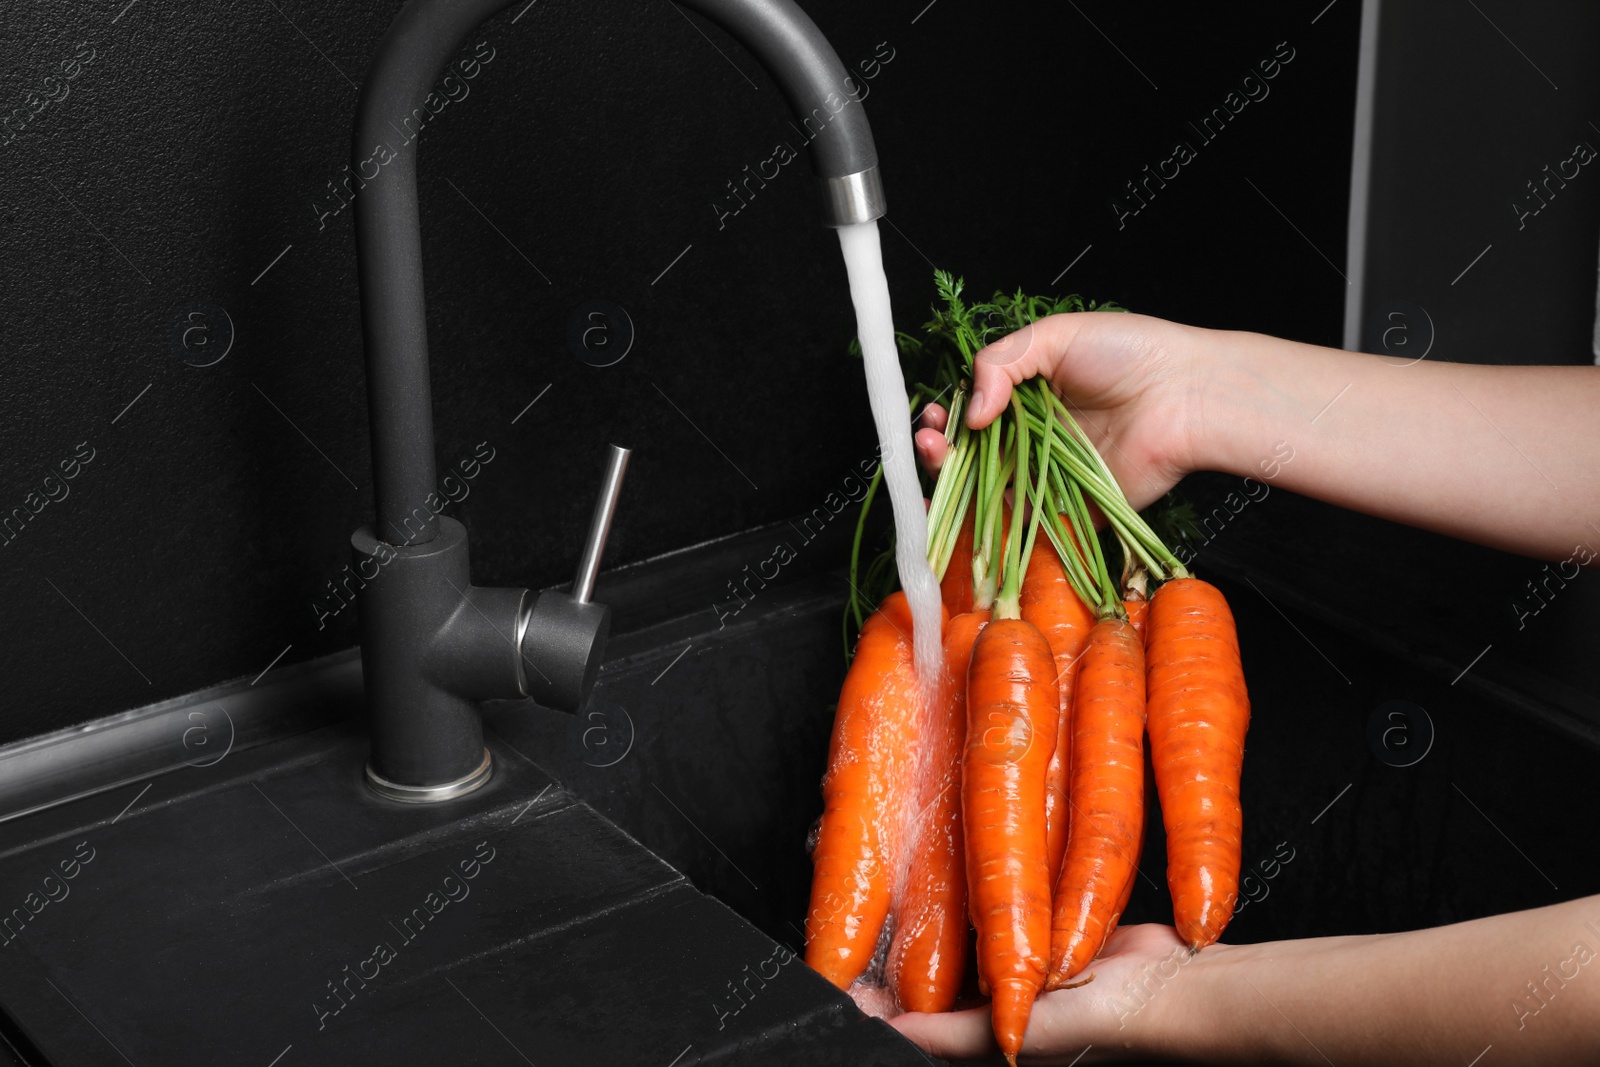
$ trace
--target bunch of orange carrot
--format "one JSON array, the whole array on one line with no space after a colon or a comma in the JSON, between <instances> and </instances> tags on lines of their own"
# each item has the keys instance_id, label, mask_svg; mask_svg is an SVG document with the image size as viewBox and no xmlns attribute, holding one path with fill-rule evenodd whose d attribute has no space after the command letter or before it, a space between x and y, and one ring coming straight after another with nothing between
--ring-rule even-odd
<instances>
[{"instance_id":1,"label":"bunch of orange carrot","mask_svg":"<svg viewBox=\"0 0 1600 1067\"><path fill-rule=\"evenodd\" d=\"M1144 840L1144 740L1147 735L1168 841L1168 881L1178 933L1195 951L1217 940L1232 913L1239 877L1241 815L1238 789L1249 706L1232 615L1217 589L1191 576L1126 500L1103 460L1065 406L1040 379L1018 386L1007 414L979 432L963 425L964 383L958 382L948 421L948 455L930 501L928 556L942 585L944 672L934 681L915 677L910 616L902 593L891 593L864 622L840 697L830 751L807 925L807 962L842 989L883 986L898 1011L945 1012L954 1006L966 973L971 923L979 993L990 997L994 1035L1013 1064L1038 995L1083 984L1129 900ZM936 274L943 301L928 332L958 351L963 372L984 344L1045 314L1085 308L1075 297L1052 300L998 294L990 304L966 305L958 279ZM1123 554L1120 587L1112 581L1089 505L1097 506Z\"/></svg>"}]
</instances>

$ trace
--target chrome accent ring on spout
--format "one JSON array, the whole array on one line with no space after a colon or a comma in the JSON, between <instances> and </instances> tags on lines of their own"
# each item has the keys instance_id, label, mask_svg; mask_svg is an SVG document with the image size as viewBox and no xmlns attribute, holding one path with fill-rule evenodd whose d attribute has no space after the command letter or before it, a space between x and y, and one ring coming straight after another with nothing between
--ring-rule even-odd
<instances>
[{"instance_id":1,"label":"chrome accent ring on spout","mask_svg":"<svg viewBox=\"0 0 1600 1067\"><path fill-rule=\"evenodd\" d=\"M850 175L821 179L826 224L836 228L875 220L886 214L886 200L880 169L875 165Z\"/></svg>"}]
</instances>

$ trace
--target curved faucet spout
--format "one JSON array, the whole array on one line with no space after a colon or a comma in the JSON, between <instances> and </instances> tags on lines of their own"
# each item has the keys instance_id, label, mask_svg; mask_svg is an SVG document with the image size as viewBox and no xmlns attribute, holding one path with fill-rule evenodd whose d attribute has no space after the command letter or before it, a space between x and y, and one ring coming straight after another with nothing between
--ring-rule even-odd
<instances>
[{"instance_id":1,"label":"curved faucet spout","mask_svg":"<svg viewBox=\"0 0 1600 1067\"><path fill-rule=\"evenodd\" d=\"M616 466L595 513L599 528L572 594L472 587L465 530L457 521L439 518L414 141L427 119L427 99L445 65L481 21L520 0L408 0L380 44L360 95L353 144L354 169L364 183L355 210L377 519L351 536L356 563L381 576L363 589L360 607L362 657L372 748L365 777L377 796L408 803L441 802L480 788L492 775L479 701L531 697L552 708L577 712L593 684L609 633L610 611L587 597L621 471ZM680 0L723 26L765 65L806 127L813 166L822 184L826 222L838 227L882 216L884 204L876 154L857 86L818 29L792 0Z\"/></svg>"},{"instance_id":2,"label":"curved faucet spout","mask_svg":"<svg viewBox=\"0 0 1600 1067\"><path fill-rule=\"evenodd\" d=\"M427 501L437 491L416 174L417 149L403 131L414 115L424 115L424 101L445 65L476 26L516 0L408 0L383 38L360 93L353 145L355 170L376 156L385 162L355 200L355 219L366 356L378 538L397 546L427 544L439 535L439 521ZM716 21L763 63L808 131L813 168L822 183L827 223L836 226L878 218L885 210L873 139L858 96L860 90L817 27L792 0L681 0L687 6Z\"/></svg>"}]
</instances>

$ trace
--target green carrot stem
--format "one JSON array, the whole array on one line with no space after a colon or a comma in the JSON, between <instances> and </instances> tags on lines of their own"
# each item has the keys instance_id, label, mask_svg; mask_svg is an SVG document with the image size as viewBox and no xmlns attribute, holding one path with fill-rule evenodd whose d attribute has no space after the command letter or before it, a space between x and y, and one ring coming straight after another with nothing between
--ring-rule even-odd
<instances>
[{"instance_id":1,"label":"green carrot stem","mask_svg":"<svg viewBox=\"0 0 1600 1067\"><path fill-rule=\"evenodd\" d=\"M852 591L850 601L850 606L857 628L863 624L864 619L857 581L860 549L867 518L877 490L883 478L883 466L879 464L870 483L859 513L855 529L852 547L849 578Z\"/></svg>"},{"instance_id":2,"label":"green carrot stem","mask_svg":"<svg viewBox=\"0 0 1600 1067\"><path fill-rule=\"evenodd\" d=\"M999 423L991 423L989 427L977 432L979 455L979 479L976 489L976 500L974 550L972 563L974 608L988 608L993 597L992 562L994 558L995 514L992 502L995 485L999 480L1001 466L997 447L1000 431Z\"/></svg>"},{"instance_id":3,"label":"green carrot stem","mask_svg":"<svg viewBox=\"0 0 1600 1067\"><path fill-rule=\"evenodd\" d=\"M1060 491L1069 520L1074 530L1080 534L1079 549L1083 555L1086 571L1096 583L1098 592L1104 595L1105 587L1099 577L1105 567L1099 539L1095 531L1082 490L1076 483L1063 478Z\"/></svg>"},{"instance_id":4,"label":"green carrot stem","mask_svg":"<svg viewBox=\"0 0 1600 1067\"><path fill-rule=\"evenodd\" d=\"M1110 614L1123 612L1116 587L1110 575L1099 537L1094 529L1087 503L1079 486L1073 483L1069 487L1069 497L1077 528L1085 533L1085 544L1092 560L1091 574L1099 581L1102 595L1101 614L1107 614L1109 608L1115 608Z\"/></svg>"},{"instance_id":5,"label":"green carrot stem","mask_svg":"<svg viewBox=\"0 0 1600 1067\"><path fill-rule=\"evenodd\" d=\"M1091 468L1096 476L1093 480L1104 489L1097 493L1089 478L1077 478L1090 491L1115 529L1141 545L1147 551L1141 554L1150 569L1159 576L1186 577L1187 571L1127 500L1103 456L1090 440L1064 403L1046 388L1036 409L1029 412L1036 418L1043 418L1047 412L1067 426L1067 435L1076 447L1069 450L1076 453L1083 467ZM1117 498L1112 507L1108 507L1108 499ZM1115 502L1122 505L1113 512Z\"/></svg>"},{"instance_id":6,"label":"green carrot stem","mask_svg":"<svg viewBox=\"0 0 1600 1067\"><path fill-rule=\"evenodd\" d=\"M1069 478L1080 485L1101 509L1114 527L1128 534L1152 572L1160 577L1187 576L1187 571L1127 500L1115 479L1108 479L1058 436L1053 443L1054 458ZM1029 422L1043 422L1031 416Z\"/></svg>"},{"instance_id":7,"label":"green carrot stem","mask_svg":"<svg viewBox=\"0 0 1600 1067\"><path fill-rule=\"evenodd\" d=\"M1045 426L1044 440L1040 443L1038 465L1038 482L1033 491L1034 509L1027 540L1023 548L1020 570L1024 578L1030 563L1043 512L1042 504L1048 504L1049 444L1051 435L1051 425L1047 422Z\"/></svg>"},{"instance_id":8,"label":"green carrot stem","mask_svg":"<svg viewBox=\"0 0 1600 1067\"><path fill-rule=\"evenodd\" d=\"M1075 432L1079 439L1083 441L1105 479L1110 482L1115 480L1103 456L1088 437L1063 401L1052 392L1047 392L1047 401L1070 430Z\"/></svg>"},{"instance_id":9,"label":"green carrot stem","mask_svg":"<svg viewBox=\"0 0 1600 1067\"><path fill-rule=\"evenodd\" d=\"M1081 586L1075 585L1082 600L1101 614L1116 598L1105 565L1083 495L1076 483L1062 476L1060 470L1053 470L1060 515L1058 519L1059 539L1071 543L1070 556L1064 555L1064 560L1070 558Z\"/></svg>"},{"instance_id":10,"label":"green carrot stem","mask_svg":"<svg viewBox=\"0 0 1600 1067\"><path fill-rule=\"evenodd\" d=\"M1039 475L1037 484L1032 490L1033 522L1022 570L1025 575L1028 564L1026 560L1034 549L1037 530L1042 528L1052 543L1062 564L1064 573L1075 592L1086 604L1098 609L1102 599L1099 583L1092 576L1092 565L1086 561L1073 535L1063 526L1061 512L1064 507L1070 507L1070 501L1063 499L1066 494L1065 483L1050 460L1052 428L1048 420L1044 426L1044 434L1039 449ZM1053 483L1060 495L1052 492Z\"/></svg>"},{"instance_id":11,"label":"green carrot stem","mask_svg":"<svg viewBox=\"0 0 1600 1067\"><path fill-rule=\"evenodd\" d=\"M960 531L969 508L972 504L977 481L977 472L974 466L969 464L967 476L957 504L951 511L949 526L951 532L942 539L936 560L930 557L936 576L941 582L946 574L959 539Z\"/></svg>"},{"instance_id":12,"label":"green carrot stem","mask_svg":"<svg viewBox=\"0 0 1600 1067\"><path fill-rule=\"evenodd\" d=\"M853 657L853 650L850 639L852 629L858 633L863 625L865 616L864 609L870 609L858 581L860 552L866 522L878 488L883 478L883 468L881 462L875 471L863 500L854 531L850 560L849 578L850 590L847 602L847 611L842 621L842 638L847 667Z\"/></svg>"},{"instance_id":13,"label":"green carrot stem","mask_svg":"<svg viewBox=\"0 0 1600 1067\"><path fill-rule=\"evenodd\" d=\"M952 398L947 415L946 436L947 442L952 442L958 430L966 430L963 418L969 395L967 383L962 383L956 390Z\"/></svg>"},{"instance_id":14,"label":"green carrot stem","mask_svg":"<svg viewBox=\"0 0 1600 1067\"><path fill-rule=\"evenodd\" d=\"M1024 536L1024 511L1027 494L1029 441L1027 425L1020 395L1014 389L1011 402L1017 417L1015 438L1015 483L1018 487L1013 504L1012 520L1005 545L1001 590L995 604L995 617L1001 619L1020 619L1020 593L1022 558L1022 544Z\"/></svg>"},{"instance_id":15,"label":"green carrot stem","mask_svg":"<svg viewBox=\"0 0 1600 1067\"><path fill-rule=\"evenodd\" d=\"M975 450L972 432L961 427L949 452L934 491L929 510L927 555L939 578L943 578L943 566L935 562L940 559L947 561L951 554L971 498L975 463Z\"/></svg>"},{"instance_id":16,"label":"green carrot stem","mask_svg":"<svg viewBox=\"0 0 1600 1067\"><path fill-rule=\"evenodd\" d=\"M1070 532L1070 527L1063 525L1056 503L1051 501L1052 513L1043 520L1042 526L1062 561L1065 574L1076 593L1084 603L1098 612L1103 600L1098 583L1090 574Z\"/></svg>"},{"instance_id":17,"label":"green carrot stem","mask_svg":"<svg viewBox=\"0 0 1600 1067\"><path fill-rule=\"evenodd\" d=\"M997 592L1004 548L1001 537L1004 526L1004 494L1011 476L1015 460L1008 456L1001 464L984 505L988 520L989 542L981 557L974 555L974 609L987 609L992 606Z\"/></svg>"}]
</instances>

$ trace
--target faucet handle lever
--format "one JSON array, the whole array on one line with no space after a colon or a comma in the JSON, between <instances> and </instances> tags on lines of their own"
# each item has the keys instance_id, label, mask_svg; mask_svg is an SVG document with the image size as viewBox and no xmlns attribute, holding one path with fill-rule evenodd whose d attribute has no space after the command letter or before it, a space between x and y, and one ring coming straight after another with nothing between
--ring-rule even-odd
<instances>
[{"instance_id":1,"label":"faucet handle lever","mask_svg":"<svg viewBox=\"0 0 1600 1067\"><path fill-rule=\"evenodd\" d=\"M543 591L520 612L516 642L520 655L522 691L547 707L577 713L593 687L609 636L611 616L609 607L590 602L630 452L613 444L609 450L606 470L570 595L552 589Z\"/></svg>"},{"instance_id":2,"label":"faucet handle lever","mask_svg":"<svg viewBox=\"0 0 1600 1067\"><path fill-rule=\"evenodd\" d=\"M588 603L592 595L606 541L608 537L620 492L621 485L631 453L629 449L612 444L608 448L606 470L596 502L586 540L580 556L572 588L572 599L579 603Z\"/></svg>"}]
</instances>

